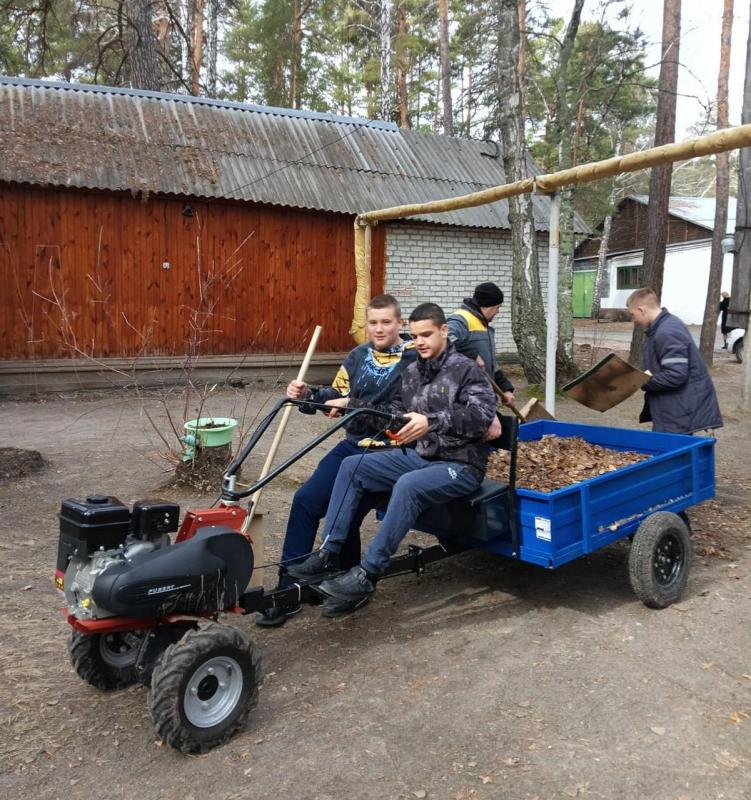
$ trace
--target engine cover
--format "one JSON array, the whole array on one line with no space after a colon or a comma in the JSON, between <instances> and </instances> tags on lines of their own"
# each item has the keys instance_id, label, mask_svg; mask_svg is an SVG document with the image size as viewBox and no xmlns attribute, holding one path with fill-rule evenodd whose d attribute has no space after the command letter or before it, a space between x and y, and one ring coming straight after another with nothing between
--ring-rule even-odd
<instances>
[{"instance_id":1,"label":"engine cover","mask_svg":"<svg viewBox=\"0 0 751 800\"><path fill-rule=\"evenodd\" d=\"M168 547L137 555L129 560L109 565L95 580L92 591L92 597L97 607L119 616L157 618L177 613L202 614L225 610L235 605L247 587L253 570L253 551L247 538L233 529L222 526L209 526L199 530L192 538Z\"/></svg>"}]
</instances>

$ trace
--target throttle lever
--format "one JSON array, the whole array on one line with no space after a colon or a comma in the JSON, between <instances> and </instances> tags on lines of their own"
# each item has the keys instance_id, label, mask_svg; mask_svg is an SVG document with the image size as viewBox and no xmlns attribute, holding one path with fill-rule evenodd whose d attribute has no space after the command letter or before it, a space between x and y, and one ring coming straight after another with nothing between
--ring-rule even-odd
<instances>
[{"instance_id":1,"label":"throttle lever","mask_svg":"<svg viewBox=\"0 0 751 800\"><path fill-rule=\"evenodd\" d=\"M407 425L410 421L409 419L401 416L393 416L385 429L385 435L392 441L399 443L399 431ZM403 444L399 444L402 451L406 456L406 446Z\"/></svg>"}]
</instances>

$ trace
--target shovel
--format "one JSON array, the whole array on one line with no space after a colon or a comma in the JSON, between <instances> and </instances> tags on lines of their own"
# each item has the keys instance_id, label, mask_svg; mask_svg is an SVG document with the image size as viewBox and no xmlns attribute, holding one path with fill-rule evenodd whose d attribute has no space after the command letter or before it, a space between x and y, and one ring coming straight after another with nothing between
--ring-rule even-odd
<instances>
[{"instance_id":1,"label":"shovel","mask_svg":"<svg viewBox=\"0 0 751 800\"><path fill-rule=\"evenodd\" d=\"M249 506L249 512L243 523L241 532L248 535L251 539L254 559L254 564L263 564L265 529L265 522L262 514L256 512L261 492L260 490L251 496ZM259 477L260 482L270 471L290 415L293 406L287 406L284 410ZM297 376L296 381L304 381L306 373L315 350L322 330L322 326L316 326ZM254 569L250 583L250 587L263 586L263 569Z\"/></svg>"}]
</instances>

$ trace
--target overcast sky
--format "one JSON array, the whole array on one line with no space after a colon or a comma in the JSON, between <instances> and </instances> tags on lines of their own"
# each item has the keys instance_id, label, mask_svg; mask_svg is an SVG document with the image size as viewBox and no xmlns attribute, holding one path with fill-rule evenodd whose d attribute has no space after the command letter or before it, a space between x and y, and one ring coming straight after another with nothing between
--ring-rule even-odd
<instances>
[{"instance_id":1,"label":"overcast sky","mask_svg":"<svg viewBox=\"0 0 751 800\"><path fill-rule=\"evenodd\" d=\"M679 96L677 106L676 139L688 138L687 129L702 117L702 104L716 99L723 0L682 0L679 85ZM740 124L750 6L749 0L735 0L731 50L731 64L729 88L729 116L731 125ZM631 6L633 26L638 25L651 43L649 63L655 65L652 71L656 79L659 73L660 46L663 4L661 0L628 0L627 5ZM568 20L574 4L573 0L535 0L542 5L546 5L554 15ZM582 19L600 19L600 0L586 0ZM615 27L622 23L612 20Z\"/></svg>"}]
</instances>

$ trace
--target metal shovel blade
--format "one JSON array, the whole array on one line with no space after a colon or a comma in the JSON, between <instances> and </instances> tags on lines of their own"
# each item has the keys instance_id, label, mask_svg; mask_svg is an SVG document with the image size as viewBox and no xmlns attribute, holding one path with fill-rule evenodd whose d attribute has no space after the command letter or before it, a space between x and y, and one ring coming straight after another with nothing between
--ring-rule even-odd
<instances>
[{"instance_id":1,"label":"metal shovel blade","mask_svg":"<svg viewBox=\"0 0 751 800\"><path fill-rule=\"evenodd\" d=\"M615 406L636 392L650 379L650 375L634 367L611 351L591 368L563 387L562 391L576 401L590 408L603 412Z\"/></svg>"}]
</instances>

